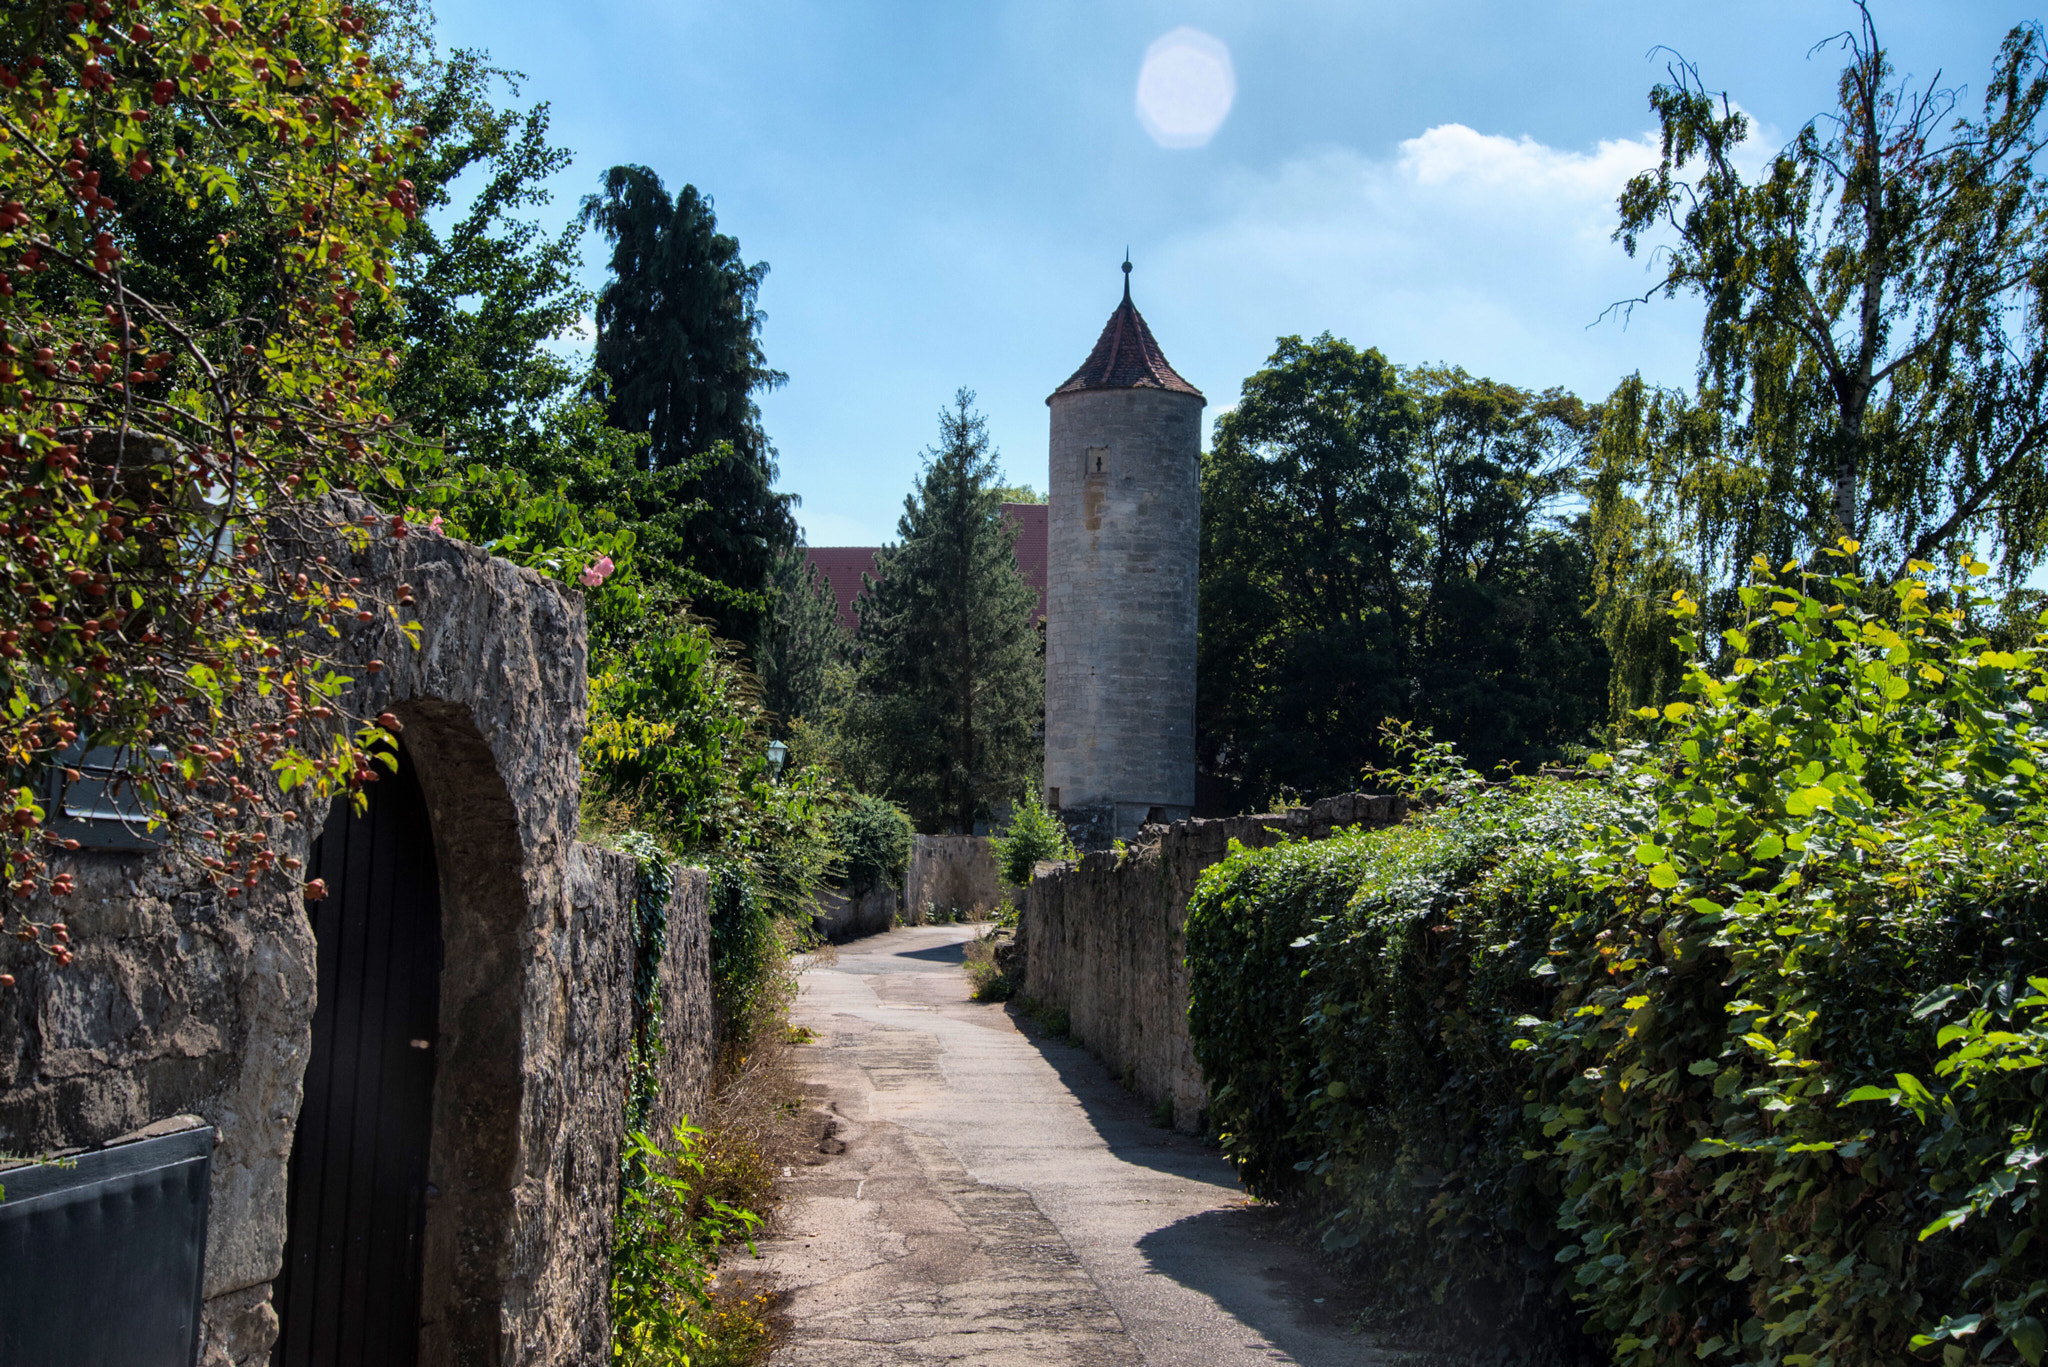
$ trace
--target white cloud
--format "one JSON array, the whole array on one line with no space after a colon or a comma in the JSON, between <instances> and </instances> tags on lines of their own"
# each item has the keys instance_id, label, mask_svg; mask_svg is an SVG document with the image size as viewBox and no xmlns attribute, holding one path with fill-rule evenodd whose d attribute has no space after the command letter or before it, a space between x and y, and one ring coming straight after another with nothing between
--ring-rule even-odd
<instances>
[{"instance_id":1,"label":"white cloud","mask_svg":"<svg viewBox=\"0 0 2048 1367\"><path fill-rule=\"evenodd\" d=\"M1660 151L1653 136L1607 140L1583 152L1445 123L1401 143L1391 158L1374 159L1342 146L1311 150L1269 171L1239 174L1222 182L1212 222L1173 241L1163 263L1191 316L1229 320L1240 344L1258 347L1257 356L1213 357L1210 381L1247 374L1278 334L1332 331L1406 364L1444 360L1510 382L1533 386L1565 384L1590 400L1604 396L1620 376L1636 368L1665 383L1688 380L1696 351L1698 311L1690 302L1657 300L1627 322L1602 310L1649 289L1656 278L1612 241L1616 198L1629 176L1656 165Z\"/></svg>"},{"instance_id":2,"label":"white cloud","mask_svg":"<svg viewBox=\"0 0 2048 1367\"><path fill-rule=\"evenodd\" d=\"M584 346L593 345L595 340L595 324L594 315L586 313L578 316L576 320L564 328L557 336L557 340Z\"/></svg>"},{"instance_id":3,"label":"white cloud","mask_svg":"<svg viewBox=\"0 0 2048 1367\"><path fill-rule=\"evenodd\" d=\"M1420 186L1480 189L1608 205L1628 177L1657 163L1659 149L1652 138L1606 140L1590 153L1558 151L1525 135L1518 139L1478 132L1459 123L1434 127L1400 145L1398 162L1401 170Z\"/></svg>"}]
</instances>

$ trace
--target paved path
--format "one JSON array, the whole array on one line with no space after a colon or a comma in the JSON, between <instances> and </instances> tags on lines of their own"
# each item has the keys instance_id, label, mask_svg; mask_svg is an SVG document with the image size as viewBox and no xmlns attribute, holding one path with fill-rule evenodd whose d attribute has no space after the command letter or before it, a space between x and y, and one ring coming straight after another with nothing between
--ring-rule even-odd
<instances>
[{"instance_id":1,"label":"paved path","mask_svg":"<svg viewBox=\"0 0 2048 1367\"><path fill-rule=\"evenodd\" d=\"M779 1367L862 1367L927 1363L1206 1367L1283 1363L1336 1367L1379 1360L1369 1344L1348 1332L1342 1287L1326 1282L1303 1253L1273 1232L1271 1214L1247 1203L1226 1164L1207 1146L1150 1125L1139 1100L1122 1091L1084 1050L1026 1034L1003 1007L969 1002L961 948L972 927L903 929L840 947L836 963L806 970L794 1018L820 1035L801 1052L817 1148L789 1177L777 1237L761 1246L770 1279L786 1292L791 1335L772 1361Z\"/></svg>"}]
</instances>

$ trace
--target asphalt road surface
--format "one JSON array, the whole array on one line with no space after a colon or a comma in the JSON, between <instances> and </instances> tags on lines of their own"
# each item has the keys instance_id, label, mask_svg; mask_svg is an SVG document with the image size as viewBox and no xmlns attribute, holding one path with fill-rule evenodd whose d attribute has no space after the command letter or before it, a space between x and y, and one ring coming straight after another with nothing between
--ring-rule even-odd
<instances>
[{"instance_id":1,"label":"asphalt road surface","mask_svg":"<svg viewBox=\"0 0 2048 1367\"><path fill-rule=\"evenodd\" d=\"M779 1367L863 1367L925 1363L1207 1367L1286 1363L1333 1367L1385 1360L1353 1331L1344 1289L1275 1229L1273 1214L1246 1201L1225 1161L1210 1147L1150 1124L1143 1103L1123 1090L1085 1050L1027 1032L1003 1006L971 1002L961 952L973 926L901 929L840 947L835 963L807 968L793 1018L819 1036L800 1050L816 1147L785 1179L786 1200L775 1237L760 1245L764 1262L745 1267L783 1290L790 1334L772 1361Z\"/></svg>"}]
</instances>

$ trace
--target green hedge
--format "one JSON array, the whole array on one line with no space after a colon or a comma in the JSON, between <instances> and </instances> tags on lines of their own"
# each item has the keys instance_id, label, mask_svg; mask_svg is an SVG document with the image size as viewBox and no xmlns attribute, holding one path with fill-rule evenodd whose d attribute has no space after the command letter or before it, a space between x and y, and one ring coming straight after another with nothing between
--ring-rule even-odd
<instances>
[{"instance_id":1,"label":"green hedge","mask_svg":"<svg viewBox=\"0 0 2048 1367\"><path fill-rule=\"evenodd\" d=\"M908 817L892 803L880 797L855 792L831 819L829 831L843 870L844 886L857 896L881 884L901 882L913 852L914 832Z\"/></svg>"},{"instance_id":2,"label":"green hedge","mask_svg":"<svg viewBox=\"0 0 2048 1367\"><path fill-rule=\"evenodd\" d=\"M1526 1159L1528 1063L1510 1047L1519 1016L1544 1008L1555 992L1530 972L1542 959L1554 903L1544 851L1579 839L1585 824L1613 811L1616 796L1607 788L1544 782L1508 790L1468 794L1403 826L1234 854L1206 874L1191 903L1188 923L1192 1032L1197 1057L1212 1085L1211 1122L1251 1191L1265 1198L1305 1198L1323 1214L1328 1248L1359 1251L1392 1300L1408 1294L1460 1314L1503 1309L1554 1313L1555 1182Z\"/></svg>"},{"instance_id":3,"label":"green hedge","mask_svg":"<svg viewBox=\"0 0 2048 1367\"><path fill-rule=\"evenodd\" d=\"M1227 1150L1258 1193L1297 1196L1321 1211L1331 1244L1355 1248L1383 1292L1537 1325L1577 1320L1614 1361L1843 1367L1926 1358L2040 1362L2048 1265L2035 1186L2048 994L2026 980L2048 966L2042 838L2048 827L2048 753L2031 714L2048 696L2033 651L1999 652L1971 633L1966 586L1934 598L1916 581L1870 611L1860 583L1839 578L1758 584L1719 668L1695 667L1649 748L1601 759L1601 778L1490 789L1428 776L1446 801L1405 828L1234 856L1207 874L1190 907L1191 1025Z\"/></svg>"}]
</instances>

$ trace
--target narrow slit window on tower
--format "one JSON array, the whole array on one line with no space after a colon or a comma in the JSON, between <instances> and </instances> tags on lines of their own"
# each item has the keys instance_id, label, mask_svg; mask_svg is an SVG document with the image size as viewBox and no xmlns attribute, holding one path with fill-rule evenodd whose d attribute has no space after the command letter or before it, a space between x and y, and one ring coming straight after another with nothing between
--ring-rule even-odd
<instances>
[{"instance_id":1,"label":"narrow slit window on tower","mask_svg":"<svg viewBox=\"0 0 2048 1367\"><path fill-rule=\"evenodd\" d=\"M1091 446L1084 449L1084 479L1105 479L1109 477L1110 455L1109 447L1104 446Z\"/></svg>"}]
</instances>

